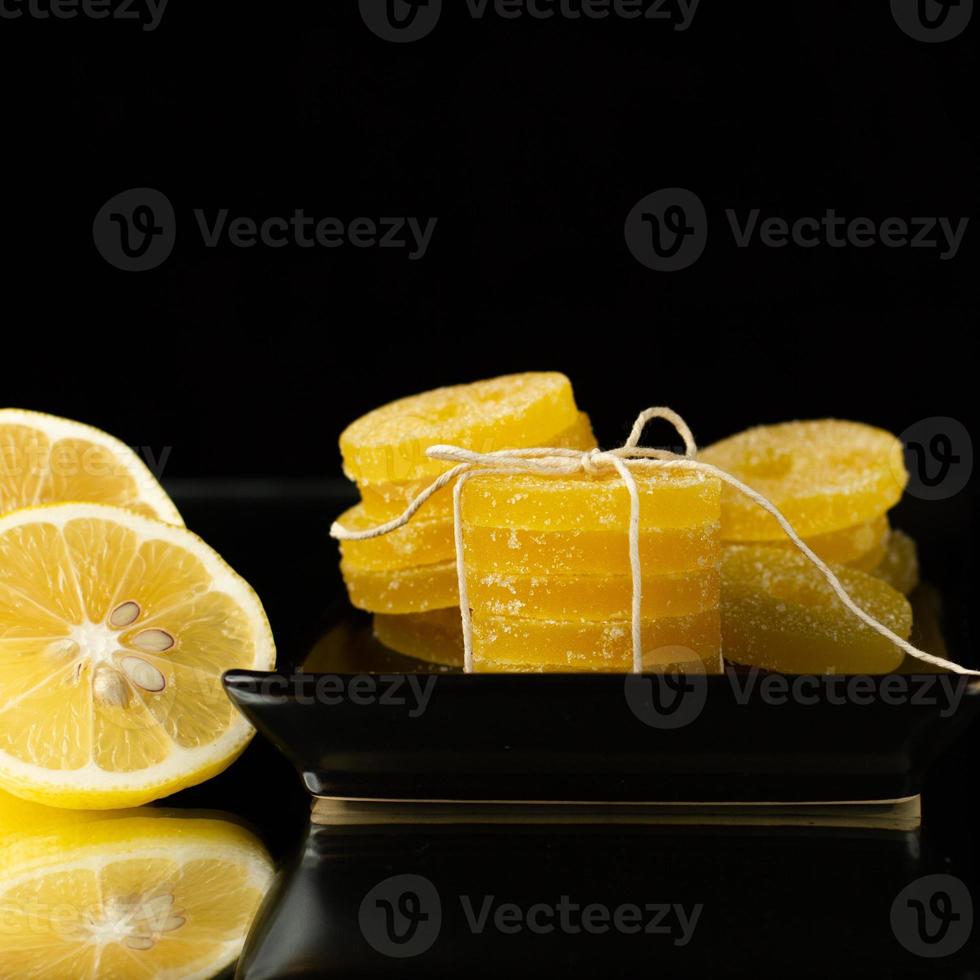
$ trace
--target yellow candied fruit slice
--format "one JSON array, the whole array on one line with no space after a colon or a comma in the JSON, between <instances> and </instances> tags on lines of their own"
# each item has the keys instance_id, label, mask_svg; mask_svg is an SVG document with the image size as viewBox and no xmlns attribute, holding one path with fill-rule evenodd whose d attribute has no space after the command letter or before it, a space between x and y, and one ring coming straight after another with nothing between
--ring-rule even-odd
<instances>
[{"instance_id":1,"label":"yellow candied fruit slice","mask_svg":"<svg viewBox=\"0 0 980 980\"><path fill-rule=\"evenodd\" d=\"M437 475L448 468L445 463L427 458L424 451L435 444L451 444L483 452L512 447L543 445L547 438L575 424L577 411L569 378L557 372L530 372L433 390L389 403L356 420L341 433L340 446L345 471L353 480L374 482L407 481Z\"/></svg>"},{"instance_id":2,"label":"yellow candied fruit slice","mask_svg":"<svg viewBox=\"0 0 980 980\"><path fill-rule=\"evenodd\" d=\"M475 615L473 619L474 672L503 671L570 672L581 671L629 672L632 668L632 644L630 622L572 622ZM642 625L643 656L644 670L652 671L690 670L695 663L699 672L718 673L722 671L720 613L716 609L689 616L645 621Z\"/></svg>"},{"instance_id":3,"label":"yellow candied fruit slice","mask_svg":"<svg viewBox=\"0 0 980 980\"><path fill-rule=\"evenodd\" d=\"M464 556L468 572L475 572L522 576L591 575L623 576L631 573L627 532L597 530L542 532L464 525ZM698 527L667 528L663 530L644 529L640 534L640 557L644 576L715 568L720 558L721 547L719 525L715 523Z\"/></svg>"},{"instance_id":4,"label":"yellow candied fruit slice","mask_svg":"<svg viewBox=\"0 0 980 980\"><path fill-rule=\"evenodd\" d=\"M361 541L340 541L340 551L345 562L359 569L385 571L432 564L452 559L455 553L452 517L429 518L420 512L406 525L379 537ZM361 503L339 516L338 523L347 530L357 531L370 529L382 522L366 513Z\"/></svg>"},{"instance_id":5,"label":"yellow candied fruit slice","mask_svg":"<svg viewBox=\"0 0 980 980\"><path fill-rule=\"evenodd\" d=\"M888 517L883 514L870 521L824 534L815 535L804 538L807 545L823 560L841 564L847 564L869 572L884 556L889 530ZM784 534L781 540L766 542L767 546L777 547L791 551L799 551Z\"/></svg>"},{"instance_id":6,"label":"yellow candied fruit slice","mask_svg":"<svg viewBox=\"0 0 980 980\"><path fill-rule=\"evenodd\" d=\"M460 611L455 607L423 613L398 615L375 614L373 618L373 631L376 638L391 650L431 663L462 667L464 659Z\"/></svg>"},{"instance_id":7,"label":"yellow candied fruit slice","mask_svg":"<svg viewBox=\"0 0 980 980\"><path fill-rule=\"evenodd\" d=\"M840 601L820 572L801 555L763 546L726 547L722 564L722 616L724 656L737 663L788 673L819 674L825 673L878 674L892 672L903 660L903 651L856 618ZM903 639L908 639L912 623L911 607L903 596L880 579L837 564L831 567L854 602Z\"/></svg>"},{"instance_id":8,"label":"yellow candied fruit slice","mask_svg":"<svg viewBox=\"0 0 980 980\"><path fill-rule=\"evenodd\" d=\"M907 482L902 443L889 432L859 423L831 419L814 421L799 421L751 428L702 450L699 458L721 468L767 497L784 515L802 537L819 535L867 522L882 515L899 500ZM785 536L774 518L735 489L726 485L723 492L722 531L725 540L744 542L779 541Z\"/></svg>"},{"instance_id":9,"label":"yellow candied fruit slice","mask_svg":"<svg viewBox=\"0 0 980 980\"><path fill-rule=\"evenodd\" d=\"M458 606L458 584L455 560L446 562L389 571L360 569L350 565L345 561L341 563L341 569L351 603L357 608L371 612L395 614L416 613Z\"/></svg>"},{"instance_id":10,"label":"yellow candied fruit slice","mask_svg":"<svg viewBox=\"0 0 980 980\"><path fill-rule=\"evenodd\" d=\"M633 582L630 576L509 576L490 573L468 572L467 587L471 607L479 616L503 616L570 621L605 621L630 620ZM686 572L657 576L644 576L642 583L642 616L647 619L690 615L718 607L720 600L720 573L716 567L707 571Z\"/></svg>"},{"instance_id":11,"label":"yellow candied fruit slice","mask_svg":"<svg viewBox=\"0 0 980 980\"><path fill-rule=\"evenodd\" d=\"M887 555L888 545L891 534L889 530L869 551L854 559L846 562L835 562L839 564L845 564L849 567L864 572L871 572L880 565Z\"/></svg>"},{"instance_id":12,"label":"yellow candied fruit slice","mask_svg":"<svg viewBox=\"0 0 980 980\"><path fill-rule=\"evenodd\" d=\"M537 531L627 531L631 498L619 474L546 476L484 472L470 479L464 487L462 509L464 520L470 525L491 528L515 528ZM634 474L640 496L640 526L647 529L690 528L718 522L721 510L720 481L701 473L636 467Z\"/></svg>"},{"instance_id":13,"label":"yellow candied fruit slice","mask_svg":"<svg viewBox=\"0 0 980 980\"><path fill-rule=\"evenodd\" d=\"M365 512L380 523L400 516L411 502L431 483L432 477L403 482L370 483L362 481L358 484ZM543 444L551 448L592 449L597 445L588 414L580 411L572 427L544 440ZM453 510L453 487L447 487L438 492L426 502L420 516L434 518L438 516L451 517Z\"/></svg>"},{"instance_id":14,"label":"yellow candied fruit slice","mask_svg":"<svg viewBox=\"0 0 980 980\"><path fill-rule=\"evenodd\" d=\"M906 596L915 589L919 582L919 565L916 542L909 536L898 529L889 534L886 550L881 560L872 570L872 574Z\"/></svg>"},{"instance_id":15,"label":"yellow candied fruit slice","mask_svg":"<svg viewBox=\"0 0 980 980\"><path fill-rule=\"evenodd\" d=\"M584 531L546 532L464 527L464 544L467 567L498 574L543 576L552 575L622 575L630 572L627 532ZM352 570L388 572L452 561L456 557L452 521L440 520L429 521L417 516L407 525L381 537L362 541L342 541L341 551L345 565ZM717 524L705 527L642 531L640 540L642 568L651 575L709 568L717 564L720 546ZM343 526L352 529L370 528L374 522L357 506L338 519Z\"/></svg>"}]
</instances>

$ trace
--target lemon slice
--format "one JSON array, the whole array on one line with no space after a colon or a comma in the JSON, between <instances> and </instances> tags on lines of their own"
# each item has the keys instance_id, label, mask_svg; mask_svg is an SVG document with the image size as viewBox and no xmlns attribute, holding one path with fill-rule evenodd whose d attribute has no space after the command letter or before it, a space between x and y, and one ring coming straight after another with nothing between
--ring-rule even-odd
<instances>
[{"instance_id":1,"label":"lemon slice","mask_svg":"<svg viewBox=\"0 0 980 980\"><path fill-rule=\"evenodd\" d=\"M36 412L4 408L0 413L0 514L31 506L70 501L93 502L125 507L172 524L183 525L183 521L173 503L147 467L128 446L104 432L81 423Z\"/></svg>"},{"instance_id":2,"label":"lemon slice","mask_svg":"<svg viewBox=\"0 0 980 980\"><path fill-rule=\"evenodd\" d=\"M237 960L258 906L271 884L273 869L265 849L251 833L229 821L150 811L127 813L55 827L37 836L15 835L0 846L0 975L25 980L61 977L84 978L211 978Z\"/></svg>"},{"instance_id":3,"label":"lemon slice","mask_svg":"<svg viewBox=\"0 0 980 980\"><path fill-rule=\"evenodd\" d=\"M137 805L205 780L226 768L248 742L254 730L234 711L221 686L221 673L232 668L271 669L275 660L274 643L265 613L254 591L211 549L191 532L122 509L95 504L65 504L19 511L0 518L0 786L20 796L56 806L97 809Z\"/></svg>"}]
</instances>

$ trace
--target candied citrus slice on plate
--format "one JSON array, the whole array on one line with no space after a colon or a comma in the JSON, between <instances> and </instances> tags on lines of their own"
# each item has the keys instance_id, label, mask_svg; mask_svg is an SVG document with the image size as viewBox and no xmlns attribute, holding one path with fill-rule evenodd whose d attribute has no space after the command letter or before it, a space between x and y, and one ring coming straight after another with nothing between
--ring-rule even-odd
<instances>
[{"instance_id":1,"label":"candied citrus slice on plate","mask_svg":"<svg viewBox=\"0 0 980 980\"><path fill-rule=\"evenodd\" d=\"M364 511L377 523L399 517L418 495L428 487L432 480L432 475L415 480L377 483L358 480L358 486L362 499ZM589 415L583 412L578 412L575 423L569 428L547 439L548 448L594 449L597 445ZM421 516L432 518L440 516L451 521L453 512L453 486L447 486L433 495L426 502ZM508 448L530 448L514 446Z\"/></svg>"},{"instance_id":2,"label":"candied citrus slice on plate","mask_svg":"<svg viewBox=\"0 0 980 980\"><path fill-rule=\"evenodd\" d=\"M820 535L874 520L899 501L907 481L902 442L887 431L859 423L831 419L814 421L797 421L748 429L702 450L698 458L721 468L764 495L779 509L801 537ZM782 541L786 536L771 514L727 484L722 493L722 537L728 541Z\"/></svg>"},{"instance_id":3,"label":"candied citrus slice on plate","mask_svg":"<svg viewBox=\"0 0 980 980\"><path fill-rule=\"evenodd\" d=\"M211 978L235 962L240 953L253 918L272 881L273 867L264 846L247 830L230 821L208 816L191 816L172 811L132 810L91 820L88 814L74 814L81 819L47 828L43 833L9 835L0 846L0 976L26 979L61 978Z\"/></svg>"},{"instance_id":4,"label":"candied citrus slice on plate","mask_svg":"<svg viewBox=\"0 0 980 980\"><path fill-rule=\"evenodd\" d=\"M531 372L441 388L393 401L370 412L349 425L339 437L345 472L352 479L374 483L407 481L440 474L449 468L449 464L426 457L425 450L435 444L451 444L482 452L510 448L549 445L549 441L574 426L578 417L571 384L566 376L555 372Z\"/></svg>"},{"instance_id":5,"label":"candied citrus slice on plate","mask_svg":"<svg viewBox=\"0 0 980 980\"><path fill-rule=\"evenodd\" d=\"M898 668L905 654L891 641L870 628L845 607L819 570L802 554L760 545L726 546L722 562L722 635L724 656L735 663L793 674L886 674ZM904 640L911 634L912 610L905 597L879 578L846 566L831 566L848 595L864 610Z\"/></svg>"},{"instance_id":6,"label":"candied citrus slice on plate","mask_svg":"<svg viewBox=\"0 0 980 980\"><path fill-rule=\"evenodd\" d=\"M894 530L889 534L885 552L880 562L871 570L871 574L883 580L897 590L907 595L913 591L919 583L919 566L917 545L912 538L900 530Z\"/></svg>"},{"instance_id":7,"label":"candied citrus slice on plate","mask_svg":"<svg viewBox=\"0 0 980 980\"><path fill-rule=\"evenodd\" d=\"M380 643L393 651L431 663L458 666L462 666L464 658L461 620L459 608L446 608L423 613L393 615L375 614L373 618L373 634Z\"/></svg>"},{"instance_id":8,"label":"candied citrus slice on plate","mask_svg":"<svg viewBox=\"0 0 980 980\"><path fill-rule=\"evenodd\" d=\"M60 502L83 501L119 506L178 525L184 522L175 506L147 467L131 449L119 440L91 426L41 413L16 409L1 409L0 414L0 515L26 507Z\"/></svg>"},{"instance_id":9,"label":"candied citrus slice on plate","mask_svg":"<svg viewBox=\"0 0 980 980\"><path fill-rule=\"evenodd\" d=\"M118 508L95 504L64 504L18 511L0 519L0 787L31 800L71 808L105 808L138 805L200 782L223 770L244 748L254 731L235 711L220 685L222 672L234 668L268 670L274 666L275 648L267 618L255 592L209 547L189 531Z\"/></svg>"},{"instance_id":10,"label":"candied citrus slice on plate","mask_svg":"<svg viewBox=\"0 0 980 980\"><path fill-rule=\"evenodd\" d=\"M454 560L406 568L388 570L360 569L346 561L341 562L341 570L351 603L355 607L366 611L393 614L419 613L451 607L459 607L457 566Z\"/></svg>"}]
</instances>

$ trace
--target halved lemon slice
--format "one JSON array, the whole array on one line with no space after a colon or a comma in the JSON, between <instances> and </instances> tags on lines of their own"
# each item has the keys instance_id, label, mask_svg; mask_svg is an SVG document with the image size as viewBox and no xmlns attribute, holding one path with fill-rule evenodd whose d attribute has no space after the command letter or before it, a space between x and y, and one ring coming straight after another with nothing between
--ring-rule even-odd
<instances>
[{"instance_id":1,"label":"halved lemon slice","mask_svg":"<svg viewBox=\"0 0 980 980\"><path fill-rule=\"evenodd\" d=\"M61 977L84 978L205 978L214 976L237 959L256 911L272 881L272 864L262 844L247 830L227 820L184 816L172 812L130 811L115 818L64 825L34 838L15 837L11 845L0 845L0 975L25 980Z\"/></svg>"},{"instance_id":2,"label":"halved lemon slice","mask_svg":"<svg viewBox=\"0 0 980 980\"><path fill-rule=\"evenodd\" d=\"M131 449L114 437L91 426L41 413L16 409L1 409L0 414L0 514L31 506L70 501L85 501L125 507L172 524L182 525L183 521L173 503L147 467Z\"/></svg>"},{"instance_id":3,"label":"halved lemon slice","mask_svg":"<svg viewBox=\"0 0 980 980\"><path fill-rule=\"evenodd\" d=\"M235 711L221 687L221 674L230 668L272 669L275 659L274 642L264 610L253 590L212 549L190 532L122 509L95 504L65 504L17 511L0 519L0 786L20 796L56 806L102 808L138 805L205 780L226 768L250 740L253 730Z\"/></svg>"}]
</instances>

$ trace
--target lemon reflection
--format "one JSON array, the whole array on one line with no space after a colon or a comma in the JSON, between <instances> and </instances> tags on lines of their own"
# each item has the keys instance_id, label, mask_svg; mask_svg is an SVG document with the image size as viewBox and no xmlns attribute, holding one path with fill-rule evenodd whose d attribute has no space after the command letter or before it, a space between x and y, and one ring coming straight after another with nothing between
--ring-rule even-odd
<instances>
[{"instance_id":1,"label":"lemon reflection","mask_svg":"<svg viewBox=\"0 0 980 980\"><path fill-rule=\"evenodd\" d=\"M215 815L147 808L108 812L54 810L0 793L0 977L27 980L85 980L99 978L209 978L237 960L254 915L272 880L272 863L262 844L247 829Z\"/></svg>"}]
</instances>

